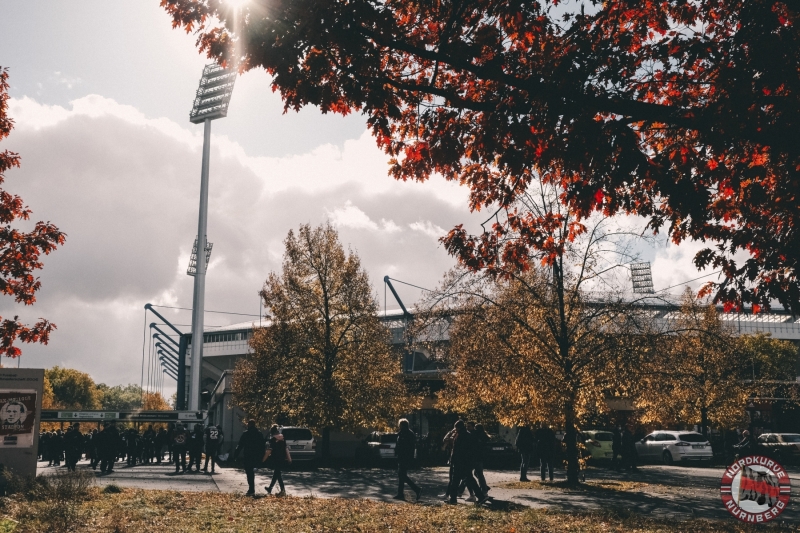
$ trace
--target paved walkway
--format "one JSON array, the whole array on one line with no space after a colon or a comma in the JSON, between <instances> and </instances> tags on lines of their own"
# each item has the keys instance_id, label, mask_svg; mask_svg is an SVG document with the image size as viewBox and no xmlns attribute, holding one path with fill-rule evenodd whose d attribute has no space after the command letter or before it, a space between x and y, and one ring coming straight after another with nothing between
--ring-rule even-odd
<instances>
[{"instance_id":1,"label":"paved walkway","mask_svg":"<svg viewBox=\"0 0 800 533\"><path fill-rule=\"evenodd\" d=\"M586 480L629 481L647 484L637 491L599 490L568 491L548 489L508 489L500 486L518 480L518 473L510 471L487 471L486 476L493 499L492 506L499 509L517 505L566 511L586 511L602 509L613 509L663 517L686 519L698 517L714 519L732 519L722 506L719 494L719 483L724 469L674 466L647 465L640 468L637 473L621 474L602 468L589 468ZM287 493L296 496L363 498L392 502L396 489L396 473L390 468L320 468L316 470L298 468L284 473ZM171 466L142 465L130 468L119 463L111 475L97 475L97 485L115 484L124 487L165 490L196 491L245 492L247 488L244 472L236 468L218 468L214 475L199 473L174 474ZM421 504L438 504L446 486L448 473L445 467L415 469L410 474L422 487ZM800 523L800 471L790 471L792 486L792 500L781 519L796 525ZM272 472L266 468L256 472L257 493L265 495L264 486L269 483ZM39 473L53 472L55 468L39 462ZM556 481L564 479L564 471L556 471ZM82 461L78 467L88 469L88 462ZM414 496L408 490L407 497L413 502Z\"/></svg>"}]
</instances>

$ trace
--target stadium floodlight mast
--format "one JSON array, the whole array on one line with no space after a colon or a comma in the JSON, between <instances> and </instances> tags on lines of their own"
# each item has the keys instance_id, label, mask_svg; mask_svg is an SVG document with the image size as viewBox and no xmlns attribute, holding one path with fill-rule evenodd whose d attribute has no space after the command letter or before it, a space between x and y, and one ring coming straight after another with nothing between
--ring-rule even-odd
<instances>
[{"instance_id":1,"label":"stadium floodlight mast","mask_svg":"<svg viewBox=\"0 0 800 533\"><path fill-rule=\"evenodd\" d=\"M211 248L207 239L207 225L211 121L226 116L237 72L215 64L205 65L190 115L190 122L195 124L204 123L204 131L198 225L194 267L189 274L194 276L194 287L192 313L192 338L189 410L200 410L200 380L203 352L205 278ZM206 252L206 260L195 260L202 255L201 250Z\"/></svg>"}]
</instances>

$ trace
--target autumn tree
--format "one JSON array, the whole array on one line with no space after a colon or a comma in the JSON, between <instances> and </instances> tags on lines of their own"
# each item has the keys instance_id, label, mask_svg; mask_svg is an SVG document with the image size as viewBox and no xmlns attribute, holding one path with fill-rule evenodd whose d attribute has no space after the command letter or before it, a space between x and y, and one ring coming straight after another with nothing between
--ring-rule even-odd
<instances>
[{"instance_id":1,"label":"autumn tree","mask_svg":"<svg viewBox=\"0 0 800 533\"><path fill-rule=\"evenodd\" d=\"M40 289L41 283L34 273L42 268L41 255L47 255L65 242L65 234L49 222L37 222L30 231L24 231L11 224L29 220L31 212L20 197L0 188L0 294L12 296L17 304L31 305L36 302L35 293ZM0 356L17 357L22 354L17 342L47 344L51 333L57 326L42 318L32 326L23 324L17 316L10 318L0 317ZM8 115L8 70L0 66L0 142L10 135L14 122ZM5 182L5 173L15 167L20 167L20 155L4 149L0 154L0 186Z\"/></svg>"},{"instance_id":2,"label":"autumn tree","mask_svg":"<svg viewBox=\"0 0 800 533\"><path fill-rule=\"evenodd\" d=\"M146 411L155 411L172 410L169 404L159 392L145 391L143 394L141 401L141 410Z\"/></svg>"},{"instance_id":3,"label":"autumn tree","mask_svg":"<svg viewBox=\"0 0 800 533\"><path fill-rule=\"evenodd\" d=\"M103 393L97 386L89 374L72 369L56 366L45 370L45 390L51 388L53 397L51 408L56 409L85 409L92 410L101 408Z\"/></svg>"},{"instance_id":4,"label":"autumn tree","mask_svg":"<svg viewBox=\"0 0 800 533\"><path fill-rule=\"evenodd\" d=\"M236 403L251 416L264 423L270 423L281 417L288 417L291 423L308 426L321 433L323 458L329 457L330 430L357 430L366 427L386 427L399 414L413 409L415 404L407 395L400 371L400 361L390 352L389 333L377 317L377 302L367 275L355 253L344 251L334 227L302 225L297 233L290 231L286 239L282 273L270 273L260 294L270 321L270 326L256 330L250 342L253 354L237 364L234 375L233 389Z\"/></svg>"},{"instance_id":5,"label":"autumn tree","mask_svg":"<svg viewBox=\"0 0 800 533\"><path fill-rule=\"evenodd\" d=\"M143 391L139 384L134 384L109 386L101 382L97 387L102 396L101 409L108 411L162 410L168 410L172 409L169 404L160 393L154 392Z\"/></svg>"},{"instance_id":6,"label":"autumn tree","mask_svg":"<svg viewBox=\"0 0 800 533\"><path fill-rule=\"evenodd\" d=\"M452 372L447 378L447 387L441 398L442 406L460 413L489 405L501 423L511 426L543 420L564 429L567 452L567 482L577 484L579 465L576 433L586 415L609 411L604 400L610 397L631 395L638 363L648 349L650 319L637 300L624 292L621 283L628 282L623 263L631 262L632 232L607 219L597 218L579 235L575 235L575 221L565 214L551 222L546 236L548 252L528 257L529 269L519 270L515 261L495 263L476 274L465 267L448 274L440 289L429 295L412 336L427 338L426 330L454 316L449 329L450 347L446 350ZM549 184L540 184L539 198L530 197L517 207L537 217L559 209L557 191Z\"/></svg>"},{"instance_id":7,"label":"autumn tree","mask_svg":"<svg viewBox=\"0 0 800 533\"><path fill-rule=\"evenodd\" d=\"M724 324L713 305L703 305L687 289L683 296L681 309L673 312L660 340L658 349L643 363L640 385L641 394L635 405L641 412L641 422L670 426L698 425L705 435L710 425L726 428L735 426L744 419L747 396L754 390L752 384L745 384L744 373L750 367L735 355L738 340L733 330Z\"/></svg>"},{"instance_id":8,"label":"autumn tree","mask_svg":"<svg viewBox=\"0 0 800 533\"><path fill-rule=\"evenodd\" d=\"M736 341L735 356L742 368L742 379L751 380L755 383L775 381L796 382L798 358L798 348L790 341L773 338L768 334L759 333L750 335L741 335Z\"/></svg>"},{"instance_id":9,"label":"autumn tree","mask_svg":"<svg viewBox=\"0 0 800 533\"><path fill-rule=\"evenodd\" d=\"M242 71L265 68L289 110L315 104L324 113L364 112L378 144L391 158L390 174L399 179L427 180L435 173L470 187L470 209L497 210L497 224L474 236L459 225L444 239L451 252L486 262L511 250L538 246L534 236L543 221L511 208L539 175L560 188L562 203L581 219L598 210L606 214L633 213L648 218L651 230L667 232L676 243L692 238L710 243L694 257L697 267L721 268L727 279L706 289L733 306L749 301L766 306L772 297L796 312L800 311L799 243L800 146L794 139L800 120L800 12L796 3L772 0L747 0L688 2L681 0L538 1L496 0L418 2L355 0L252 0L244 5L216 0L160 0L177 27L196 32L198 47L222 64L234 64ZM519 239L496 247L497 237L511 228ZM524 265L526 254L513 255Z\"/></svg>"}]
</instances>

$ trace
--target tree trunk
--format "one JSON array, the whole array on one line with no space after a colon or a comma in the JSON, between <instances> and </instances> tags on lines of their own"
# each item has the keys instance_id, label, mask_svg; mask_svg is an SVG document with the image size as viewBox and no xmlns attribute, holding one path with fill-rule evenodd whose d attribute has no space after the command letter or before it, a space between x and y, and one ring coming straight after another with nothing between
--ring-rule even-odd
<instances>
[{"instance_id":1,"label":"tree trunk","mask_svg":"<svg viewBox=\"0 0 800 533\"><path fill-rule=\"evenodd\" d=\"M322 456L322 460L323 464L328 464L330 459L330 427L324 427L322 433L322 442L321 446Z\"/></svg>"},{"instance_id":2,"label":"tree trunk","mask_svg":"<svg viewBox=\"0 0 800 533\"><path fill-rule=\"evenodd\" d=\"M701 410L701 431L704 437L708 438L708 409L704 406Z\"/></svg>"},{"instance_id":3,"label":"tree trunk","mask_svg":"<svg viewBox=\"0 0 800 533\"><path fill-rule=\"evenodd\" d=\"M565 408L565 437L567 460L567 484L571 486L576 486L579 482L579 472L580 468L575 427L575 417L574 408L572 403L568 403Z\"/></svg>"}]
</instances>

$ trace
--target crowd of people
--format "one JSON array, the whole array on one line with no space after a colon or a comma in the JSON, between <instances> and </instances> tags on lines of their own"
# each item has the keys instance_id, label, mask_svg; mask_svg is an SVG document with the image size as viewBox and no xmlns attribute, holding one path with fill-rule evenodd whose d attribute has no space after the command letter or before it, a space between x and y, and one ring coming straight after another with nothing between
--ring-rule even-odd
<instances>
[{"instance_id":1,"label":"crowd of people","mask_svg":"<svg viewBox=\"0 0 800 533\"><path fill-rule=\"evenodd\" d=\"M95 429L84 433L77 422L64 429L41 432L39 439L39 460L48 461L48 466L66 466L70 470L74 471L78 462L85 457L94 471L99 467L102 474L112 473L117 463L121 462L130 467L143 464L174 465L176 473L192 471L193 467L200 473L202 456L206 455L202 471L207 473L210 461L213 475L224 436L220 426L196 424L191 431L180 422L169 424L167 428L161 427L157 429L151 424L142 432L135 427L119 428L115 421L105 421L101 430Z\"/></svg>"}]
</instances>

